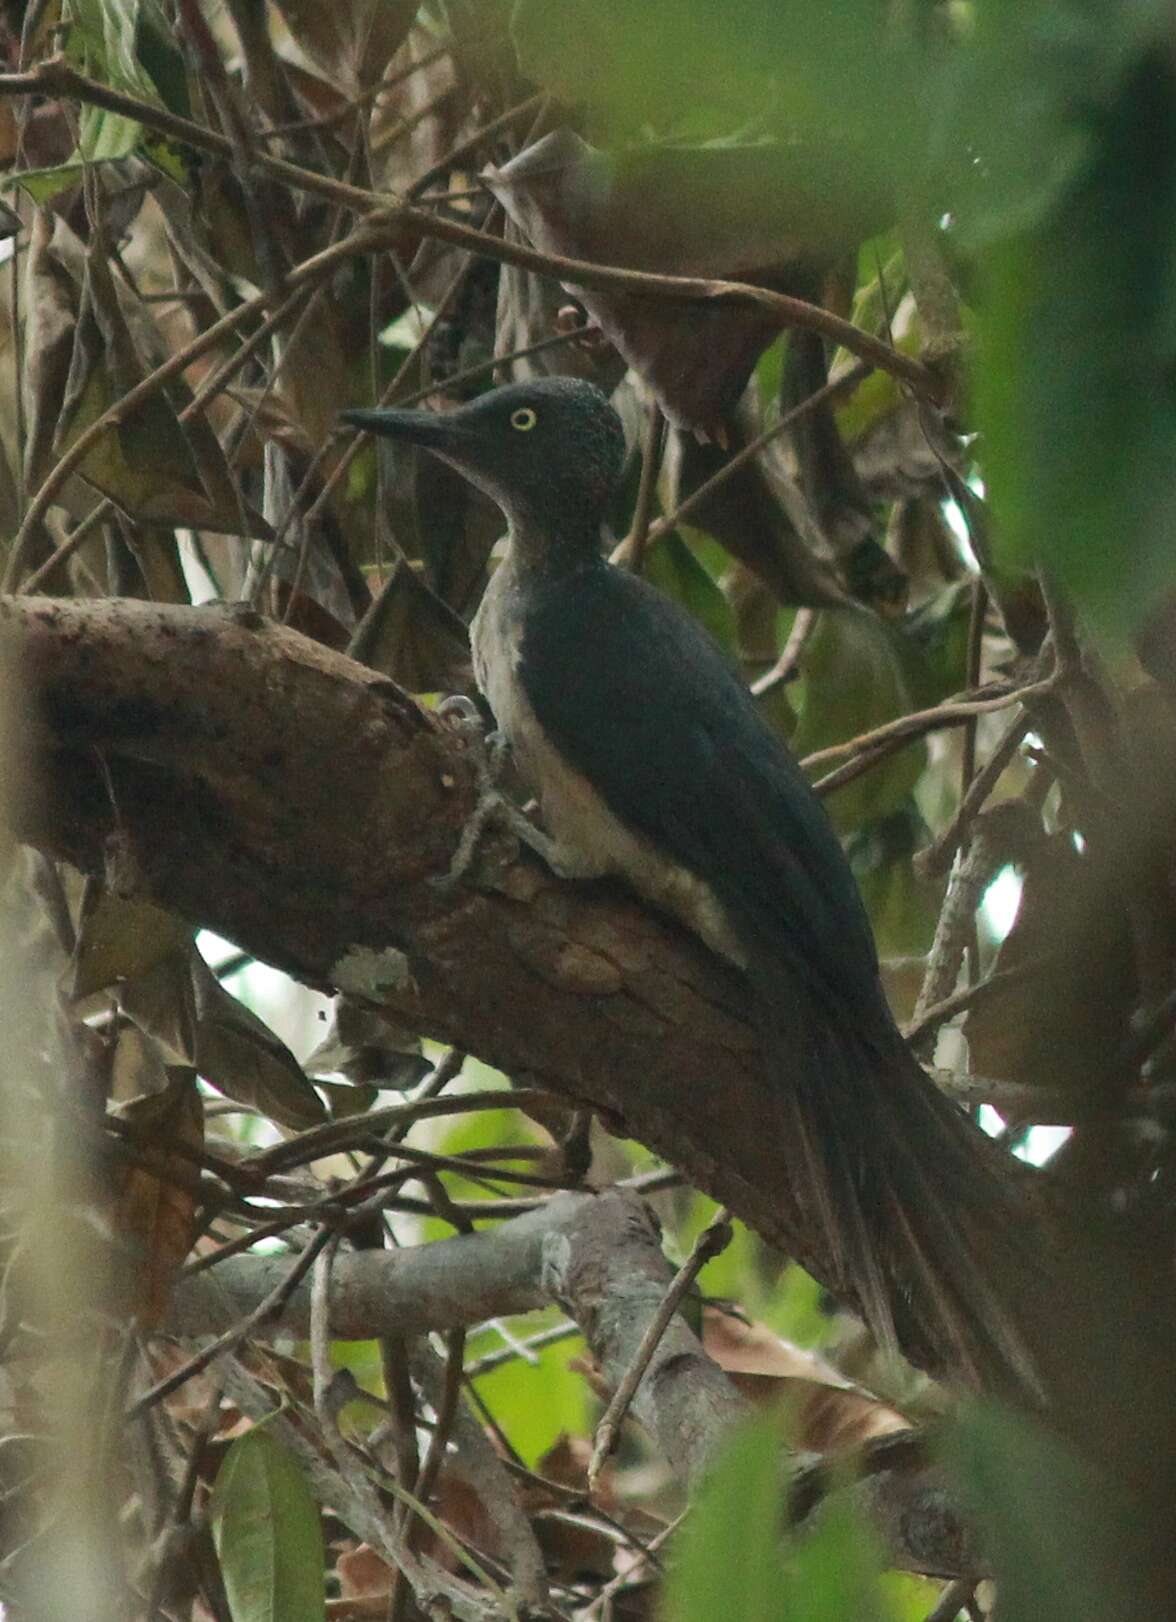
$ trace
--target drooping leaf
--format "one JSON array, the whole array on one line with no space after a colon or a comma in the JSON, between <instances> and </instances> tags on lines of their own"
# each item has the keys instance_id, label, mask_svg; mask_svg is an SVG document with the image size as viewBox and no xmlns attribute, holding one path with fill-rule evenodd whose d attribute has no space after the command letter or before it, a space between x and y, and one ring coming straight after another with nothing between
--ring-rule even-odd
<instances>
[{"instance_id":1,"label":"drooping leaf","mask_svg":"<svg viewBox=\"0 0 1176 1622\"><path fill-rule=\"evenodd\" d=\"M801 496L778 459L765 454L735 472L689 514L690 525L711 534L730 554L763 581L783 604L838 604L845 598L826 559L815 552L819 537ZM734 432L729 451L715 443L699 444L691 434L674 429L667 445L667 502L674 507L721 469L742 447L750 430L741 407L730 421Z\"/></svg>"},{"instance_id":2,"label":"drooping leaf","mask_svg":"<svg viewBox=\"0 0 1176 1622\"><path fill-rule=\"evenodd\" d=\"M805 650L803 699L792 747L801 758L836 743L844 743L907 712L912 706L896 628L861 609L823 612ZM826 804L836 824L846 832L903 807L926 762L926 745L917 741L898 750L885 761L830 795Z\"/></svg>"},{"instance_id":3,"label":"drooping leaf","mask_svg":"<svg viewBox=\"0 0 1176 1622\"><path fill-rule=\"evenodd\" d=\"M419 0L343 0L326 7L313 0L277 0L277 7L300 48L347 90L361 90L379 80L389 61L405 39L419 7Z\"/></svg>"},{"instance_id":4,"label":"drooping leaf","mask_svg":"<svg viewBox=\"0 0 1176 1622\"><path fill-rule=\"evenodd\" d=\"M431 1068L430 1061L422 1055L420 1035L398 1026L392 1018L341 995L336 1000L327 1034L305 1061L306 1073L317 1076L332 1073L345 1075L353 1088L375 1083L378 1087L407 1090L416 1085Z\"/></svg>"},{"instance_id":5,"label":"drooping leaf","mask_svg":"<svg viewBox=\"0 0 1176 1622\"><path fill-rule=\"evenodd\" d=\"M204 1119L194 1071L181 1067L166 1070L158 1066L164 1088L129 1098L116 1112L130 1130L130 1139L137 1151L139 1163L121 1168L118 1174L116 1226L121 1240L133 1251L134 1310L139 1325L146 1333L157 1328L165 1317L175 1277L193 1242L196 1204L200 1188L199 1166L179 1150L202 1148ZM119 1047L144 1045L148 1040L132 1026L120 1034ZM129 1055L115 1054L115 1084L119 1081L120 1058L126 1072L134 1062ZM146 1068L139 1063L135 1073L142 1079Z\"/></svg>"},{"instance_id":6,"label":"drooping leaf","mask_svg":"<svg viewBox=\"0 0 1176 1622\"><path fill-rule=\"evenodd\" d=\"M731 651L734 646L734 626L731 608L723 594L676 531L671 531L650 548L644 562L644 575L668 596L682 604L719 644Z\"/></svg>"},{"instance_id":7,"label":"drooping leaf","mask_svg":"<svg viewBox=\"0 0 1176 1622\"><path fill-rule=\"evenodd\" d=\"M1098 864L1076 850L1067 831L1034 841L1027 860L1017 917L996 958L995 969L1016 971L968 1010L964 1025L973 1067L979 1074L999 1076L1026 1085L1094 1092L1119 1085L1117 1060L1137 993L1122 889L1122 865L1104 860ZM1042 1007L1051 1010L1049 1019L1039 1017Z\"/></svg>"},{"instance_id":8,"label":"drooping leaf","mask_svg":"<svg viewBox=\"0 0 1176 1622\"><path fill-rule=\"evenodd\" d=\"M487 170L484 179L531 243L549 252L660 273L742 279L811 300L819 295L824 267L889 222L891 206L886 185L870 178L867 162L841 161L836 147L764 142L714 146L645 146L615 153L592 148L569 129L552 131L504 166ZM777 317L752 307L670 303L619 290L585 289L569 284L587 311L653 390L670 421L689 428L711 428L734 407L760 355L780 331Z\"/></svg>"},{"instance_id":9,"label":"drooping leaf","mask_svg":"<svg viewBox=\"0 0 1176 1622\"><path fill-rule=\"evenodd\" d=\"M29 476L38 481L87 428L139 382L166 352L162 335L139 303L114 280L100 239L82 245L63 219L38 221L34 242L34 273L47 302L34 330L34 429L29 460ZM177 524L233 533L269 534L269 526L236 491L222 450L210 426L200 418L181 424L178 413L191 397L178 380L166 390L153 393L136 412L111 424L80 462L76 479L108 496L123 513L140 523ZM72 480L62 497L84 517L93 500Z\"/></svg>"},{"instance_id":10,"label":"drooping leaf","mask_svg":"<svg viewBox=\"0 0 1176 1622\"><path fill-rule=\"evenodd\" d=\"M190 1065L226 1096L253 1107L283 1125L297 1130L320 1123L326 1117L322 1102L292 1054L268 1026L220 985L194 948L169 955L120 990L119 1001L124 1013L164 1045L174 1062Z\"/></svg>"},{"instance_id":11,"label":"drooping leaf","mask_svg":"<svg viewBox=\"0 0 1176 1622\"><path fill-rule=\"evenodd\" d=\"M213 1537L234 1622L314 1622L325 1617L324 1546L319 1510L298 1462L263 1422L233 1441L217 1475L209 1507Z\"/></svg>"}]
</instances>

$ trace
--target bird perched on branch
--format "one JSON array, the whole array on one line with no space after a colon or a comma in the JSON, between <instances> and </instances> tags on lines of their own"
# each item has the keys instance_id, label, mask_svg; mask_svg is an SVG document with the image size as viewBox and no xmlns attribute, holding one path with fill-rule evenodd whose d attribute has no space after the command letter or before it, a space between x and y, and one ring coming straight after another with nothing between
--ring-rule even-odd
<instances>
[{"instance_id":1,"label":"bird perched on branch","mask_svg":"<svg viewBox=\"0 0 1176 1622\"><path fill-rule=\"evenodd\" d=\"M345 422L428 449L498 503L508 521L508 546L470 629L476 680L540 805L547 836L532 839L556 871L571 878L619 874L646 900L677 918L747 976L766 1053L764 1129L780 1136L781 1172L824 1228L841 1289L854 1298L882 1344L891 1345L913 1299L953 1364L978 1384L1023 1382L1028 1365L1010 1298L1024 1264L1008 1257L1017 1241L1018 1203L988 1140L936 1089L906 1048L886 1004L868 919L835 832L795 761L720 650L687 614L643 580L608 564L602 550L602 520L623 466L621 421L601 391L582 380L552 378L498 388L446 414L390 410L345 411Z\"/></svg>"}]
</instances>

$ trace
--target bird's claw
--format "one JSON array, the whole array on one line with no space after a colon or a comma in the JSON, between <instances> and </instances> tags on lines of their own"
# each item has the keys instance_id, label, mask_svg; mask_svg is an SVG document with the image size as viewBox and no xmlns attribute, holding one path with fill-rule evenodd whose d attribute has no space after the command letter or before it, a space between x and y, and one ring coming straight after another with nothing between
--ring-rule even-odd
<instances>
[{"instance_id":1,"label":"bird's claw","mask_svg":"<svg viewBox=\"0 0 1176 1622\"><path fill-rule=\"evenodd\" d=\"M454 694L446 697L438 702L434 712L437 718L453 731L466 735L471 734L480 736L484 730L483 720L476 704L466 694Z\"/></svg>"},{"instance_id":2,"label":"bird's claw","mask_svg":"<svg viewBox=\"0 0 1176 1622\"><path fill-rule=\"evenodd\" d=\"M478 785L478 797L474 810L464 826L446 874L433 877L430 882L442 892L451 892L468 872L487 826L493 821L510 822L510 812L515 809L503 797L497 786L509 751L509 742L500 730L485 732L482 716L475 704L465 695L454 695L441 700L435 712L442 721L464 737L474 766Z\"/></svg>"}]
</instances>

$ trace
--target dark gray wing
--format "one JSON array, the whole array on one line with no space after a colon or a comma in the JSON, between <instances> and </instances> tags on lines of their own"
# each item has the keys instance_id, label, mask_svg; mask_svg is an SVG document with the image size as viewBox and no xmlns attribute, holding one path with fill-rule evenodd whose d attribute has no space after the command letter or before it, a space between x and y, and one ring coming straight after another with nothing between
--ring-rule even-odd
<instances>
[{"instance_id":1,"label":"dark gray wing","mask_svg":"<svg viewBox=\"0 0 1176 1622\"><path fill-rule=\"evenodd\" d=\"M541 584L528 601L518 674L538 720L563 756L589 779L615 814L713 887L746 949L787 960L825 1000L876 1010L881 996L873 941L860 896L832 825L785 745L763 721L750 694L714 643L682 610L645 582L603 564Z\"/></svg>"}]
</instances>

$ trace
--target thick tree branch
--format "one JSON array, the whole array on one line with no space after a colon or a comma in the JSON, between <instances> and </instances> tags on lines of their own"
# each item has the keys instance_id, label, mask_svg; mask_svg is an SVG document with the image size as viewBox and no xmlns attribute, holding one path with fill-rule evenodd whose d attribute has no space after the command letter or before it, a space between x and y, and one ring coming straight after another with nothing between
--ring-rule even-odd
<instances>
[{"instance_id":1,"label":"thick tree branch","mask_svg":"<svg viewBox=\"0 0 1176 1622\"><path fill-rule=\"evenodd\" d=\"M77 602L23 598L0 607L0 636L24 677L29 715L29 789L20 812L21 834L34 845L206 926L313 985L341 988L389 1007L419 1030L606 1112L840 1294L846 1293L821 1224L781 1179L782 1158L764 1122L764 1080L743 982L693 939L644 910L611 885L568 885L493 835L484 848L477 884L448 895L429 881L444 872L475 795L475 776L461 742L383 677L249 611L179 608L116 600ZM916 1303L896 1302L905 1350L931 1371L951 1372Z\"/></svg>"},{"instance_id":2,"label":"thick tree branch","mask_svg":"<svg viewBox=\"0 0 1176 1622\"><path fill-rule=\"evenodd\" d=\"M474 1325L486 1318L523 1312L558 1301L577 1320L607 1385L617 1387L674 1278L648 1211L637 1195L614 1190L600 1195L563 1193L491 1232L458 1237L400 1250L340 1254L333 1263L329 1331L332 1338L371 1338ZM729 1430L748 1412L746 1402L677 1314L663 1333L631 1408L682 1480L697 1481ZM908 1464L871 1472L851 1492L882 1534L895 1564L951 1576L976 1569L977 1553L935 1470ZM185 1336L219 1333L259 1304L292 1266L290 1257L244 1256L188 1279L177 1290L167 1328ZM293 1291L273 1328L305 1336L310 1324L311 1286L306 1279ZM821 1495L804 1497L806 1516ZM796 1462L811 1468L816 1460L806 1455Z\"/></svg>"}]
</instances>

